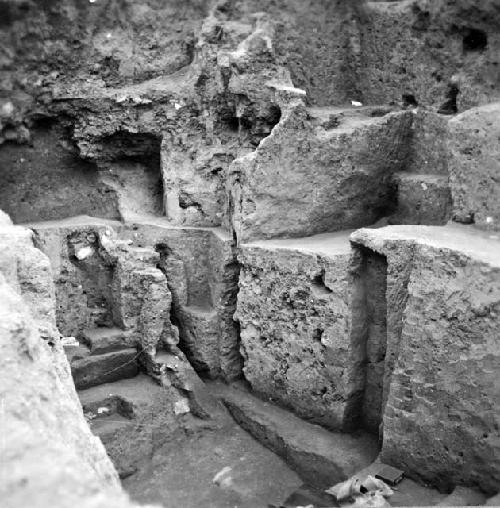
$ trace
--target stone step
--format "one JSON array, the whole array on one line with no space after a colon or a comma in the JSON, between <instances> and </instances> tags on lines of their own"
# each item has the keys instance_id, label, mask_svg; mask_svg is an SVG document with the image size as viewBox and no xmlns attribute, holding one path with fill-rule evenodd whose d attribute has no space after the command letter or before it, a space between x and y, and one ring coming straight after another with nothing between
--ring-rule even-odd
<instances>
[{"instance_id":1,"label":"stone step","mask_svg":"<svg viewBox=\"0 0 500 508\"><path fill-rule=\"evenodd\" d=\"M106 353L101 355L89 356L71 362L71 369L76 388L81 389L136 376L139 371L137 359L137 350L134 348L129 348L124 350Z\"/></svg>"},{"instance_id":2,"label":"stone step","mask_svg":"<svg viewBox=\"0 0 500 508\"><path fill-rule=\"evenodd\" d=\"M127 349L134 346L135 341L131 335L131 332L116 328L99 327L85 330L83 331L82 340L89 348L91 356Z\"/></svg>"},{"instance_id":3,"label":"stone step","mask_svg":"<svg viewBox=\"0 0 500 508\"><path fill-rule=\"evenodd\" d=\"M190 306L180 306L178 310L178 316L181 324L180 331L185 350L190 362L198 372L204 372L211 378L215 379L218 375L219 359L220 320L216 310L212 307Z\"/></svg>"},{"instance_id":4,"label":"stone step","mask_svg":"<svg viewBox=\"0 0 500 508\"><path fill-rule=\"evenodd\" d=\"M432 174L422 174L401 172L394 175L394 182L397 188L397 209L393 216L389 219L389 223L394 224L423 225L444 225L451 217L451 193L447 176Z\"/></svg>"},{"instance_id":5,"label":"stone step","mask_svg":"<svg viewBox=\"0 0 500 508\"><path fill-rule=\"evenodd\" d=\"M249 393L243 388L215 383L213 389L225 404L236 421L259 441L285 459L291 468L297 472L304 482L316 488L323 489L345 480L374 461L379 451L378 439L374 436L362 433L354 434L332 433L317 425L311 424L297 417L291 413L270 403L262 401Z\"/></svg>"}]
</instances>

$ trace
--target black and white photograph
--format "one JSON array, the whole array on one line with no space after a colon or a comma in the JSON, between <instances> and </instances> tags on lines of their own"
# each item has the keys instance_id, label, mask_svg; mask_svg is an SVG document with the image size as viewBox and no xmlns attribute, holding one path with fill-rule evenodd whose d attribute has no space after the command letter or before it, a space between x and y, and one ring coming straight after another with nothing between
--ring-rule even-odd
<instances>
[{"instance_id":1,"label":"black and white photograph","mask_svg":"<svg viewBox=\"0 0 500 508\"><path fill-rule=\"evenodd\" d=\"M500 0L0 0L0 508L295 508L500 507Z\"/></svg>"}]
</instances>

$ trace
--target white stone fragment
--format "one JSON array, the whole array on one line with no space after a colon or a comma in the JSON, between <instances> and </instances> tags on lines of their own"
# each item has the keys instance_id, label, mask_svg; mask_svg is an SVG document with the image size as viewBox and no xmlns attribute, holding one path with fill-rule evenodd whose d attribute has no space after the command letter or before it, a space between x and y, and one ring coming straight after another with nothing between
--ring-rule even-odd
<instances>
[{"instance_id":1,"label":"white stone fragment","mask_svg":"<svg viewBox=\"0 0 500 508\"><path fill-rule=\"evenodd\" d=\"M81 261L93 255L94 254L94 250L91 246L87 246L81 248L76 251L75 256L77 259Z\"/></svg>"},{"instance_id":2,"label":"white stone fragment","mask_svg":"<svg viewBox=\"0 0 500 508\"><path fill-rule=\"evenodd\" d=\"M226 466L217 473L214 477L212 481L215 484L220 486L224 484L228 480L230 480L229 474L232 470L232 468L228 466Z\"/></svg>"},{"instance_id":3,"label":"white stone fragment","mask_svg":"<svg viewBox=\"0 0 500 508\"><path fill-rule=\"evenodd\" d=\"M75 346L75 347L79 346L79 342L77 341L75 337L71 336L66 336L68 337L61 337L61 343L63 347Z\"/></svg>"},{"instance_id":4,"label":"white stone fragment","mask_svg":"<svg viewBox=\"0 0 500 508\"><path fill-rule=\"evenodd\" d=\"M4 117L8 117L12 114L14 110L14 106L12 102L8 101L3 104L2 105L0 109L0 115Z\"/></svg>"},{"instance_id":5,"label":"white stone fragment","mask_svg":"<svg viewBox=\"0 0 500 508\"><path fill-rule=\"evenodd\" d=\"M186 398L180 400L175 402L174 407L174 413L177 415L185 414L190 412L190 409L188 401Z\"/></svg>"}]
</instances>

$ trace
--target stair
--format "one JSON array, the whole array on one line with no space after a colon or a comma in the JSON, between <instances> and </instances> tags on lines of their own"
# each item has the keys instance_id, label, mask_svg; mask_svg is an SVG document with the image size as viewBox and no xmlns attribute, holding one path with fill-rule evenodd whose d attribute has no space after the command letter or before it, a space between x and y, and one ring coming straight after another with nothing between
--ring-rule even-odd
<instances>
[{"instance_id":1,"label":"stair","mask_svg":"<svg viewBox=\"0 0 500 508\"><path fill-rule=\"evenodd\" d=\"M82 340L89 348L91 356L98 355L134 347L135 341L132 336L131 332L123 330L119 328L109 328L103 327L84 330Z\"/></svg>"},{"instance_id":2,"label":"stair","mask_svg":"<svg viewBox=\"0 0 500 508\"><path fill-rule=\"evenodd\" d=\"M103 328L86 329L81 337L82 344L77 347L66 348L66 353L69 360L74 381L77 389L83 389L98 385L136 376L139 371L137 356L137 350L134 346L134 340L129 332L116 328Z\"/></svg>"},{"instance_id":3,"label":"stair","mask_svg":"<svg viewBox=\"0 0 500 508\"><path fill-rule=\"evenodd\" d=\"M120 351L117 351L91 356L89 348L87 357L77 359L70 362L71 370L76 388L79 389L89 388L94 386L136 376L139 371L137 359L138 354L136 348L128 348Z\"/></svg>"},{"instance_id":4,"label":"stair","mask_svg":"<svg viewBox=\"0 0 500 508\"><path fill-rule=\"evenodd\" d=\"M133 333L117 328L111 328L102 327L84 330L80 345L64 347L68 359L76 388L83 389L136 376L139 371L138 354Z\"/></svg>"}]
</instances>

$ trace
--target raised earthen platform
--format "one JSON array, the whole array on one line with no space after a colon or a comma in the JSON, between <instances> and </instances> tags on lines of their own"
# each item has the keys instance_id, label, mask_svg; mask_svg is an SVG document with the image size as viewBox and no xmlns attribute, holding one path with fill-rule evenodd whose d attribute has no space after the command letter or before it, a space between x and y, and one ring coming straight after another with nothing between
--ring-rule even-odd
<instances>
[{"instance_id":1,"label":"raised earthen platform","mask_svg":"<svg viewBox=\"0 0 500 508\"><path fill-rule=\"evenodd\" d=\"M8 508L170 508L284 508L499 505L500 473L500 74L500 11L496 0L188 0L1 0L0 5L0 428L0 500ZM390 493L386 484L369 477L384 467L404 479Z\"/></svg>"}]
</instances>

